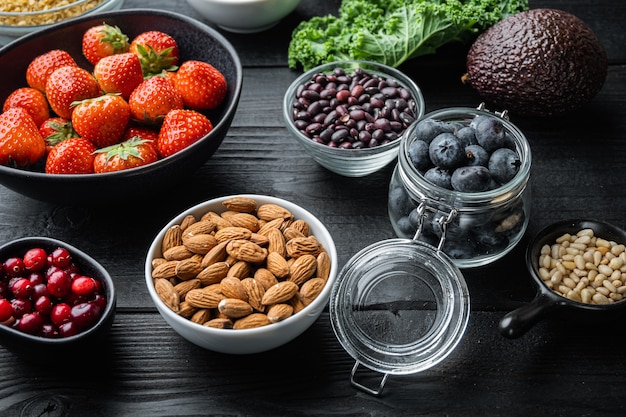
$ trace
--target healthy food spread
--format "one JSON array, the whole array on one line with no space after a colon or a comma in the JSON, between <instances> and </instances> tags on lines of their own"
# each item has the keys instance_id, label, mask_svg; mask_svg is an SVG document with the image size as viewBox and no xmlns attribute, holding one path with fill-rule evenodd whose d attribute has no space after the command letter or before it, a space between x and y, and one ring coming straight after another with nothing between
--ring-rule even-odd
<instances>
[{"instance_id":1,"label":"healthy food spread","mask_svg":"<svg viewBox=\"0 0 626 417\"><path fill-rule=\"evenodd\" d=\"M223 202L226 211L219 213L210 211L197 218L191 215L167 230L161 244L162 257L153 259L152 277L156 291L161 301L176 313L199 324L220 329L244 329L260 327L281 321L301 311L320 294L328 279L331 265L329 256L322 245L310 231L308 223L295 217L289 210L276 204L269 203L258 205L255 199L244 197L233 197Z\"/></svg>"},{"instance_id":2,"label":"healthy food spread","mask_svg":"<svg viewBox=\"0 0 626 417\"><path fill-rule=\"evenodd\" d=\"M541 249L538 265L538 273L546 286L562 296L575 301L592 304L608 304L622 301L626 295L626 248L624 244L596 236L593 229L584 229L572 234L567 233L557 238L554 243L544 245Z\"/></svg>"}]
</instances>

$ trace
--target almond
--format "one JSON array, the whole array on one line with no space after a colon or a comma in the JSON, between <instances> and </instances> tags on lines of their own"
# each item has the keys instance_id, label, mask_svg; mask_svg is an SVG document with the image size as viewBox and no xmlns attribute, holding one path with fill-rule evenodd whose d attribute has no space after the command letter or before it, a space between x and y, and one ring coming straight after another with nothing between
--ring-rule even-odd
<instances>
[{"instance_id":1,"label":"almond","mask_svg":"<svg viewBox=\"0 0 626 417\"><path fill-rule=\"evenodd\" d=\"M265 288L254 278L249 277L242 280L241 279L241 283L246 292L247 296L247 301L256 311L263 312L265 308L262 303L262 299L265 292Z\"/></svg>"},{"instance_id":2,"label":"almond","mask_svg":"<svg viewBox=\"0 0 626 417\"><path fill-rule=\"evenodd\" d=\"M253 232L251 235L249 240L254 243L255 243L260 246L267 246L269 241L267 237L258 233Z\"/></svg>"},{"instance_id":3,"label":"almond","mask_svg":"<svg viewBox=\"0 0 626 417\"><path fill-rule=\"evenodd\" d=\"M178 245L170 248L163 252L163 256L167 261L176 260L181 260L189 258L194 254L188 248L183 245Z\"/></svg>"},{"instance_id":4,"label":"almond","mask_svg":"<svg viewBox=\"0 0 626 417\"><path fill-rule=\"evenodd\" d=\"M255 216L251 214L247 213L235 213L228 219L231 224L235 227L243 227L250 230L252 232L257 232L260 228L259 219Z\"/></svg>"},{"instance_id":5,"label":"almond","mask_svg":"<svg viewBox=\"0 0 626 417\"><path fill-rule=\"evenodd\" d=\"M200 288L201 286L201 281L198 279L191 279L189 280L180 282L174 286L174 290L178 293L180 300L184 300L186 293L193 289Z\"/></svg>"},{"instance_id":6,"label":"almond","mask_svg":"<svg viewBox=\"0 0 626 417\"><path fill-rule=\"evenodd\" d=\"M305 254L310 254L316 256L324 249L322 247L315 237L311 235L307 237L298 237L291 239L287 241L286 245L288 256L296 258L301 256Z\"/></svg>"},{"instance_id":7,"label":"almond","mask_svg":"<svg viewBox=\"0 0 626 417\"><path fill-rule=\"evenodd\" d=\"M278 229L269 229L266 234L268 241L268 252L276 252L283 257L287 257L286 246L285 247L286 241L282 232Z\"/></svg>"},{"instance_id":8,"label":"almond","mask_svg":"<svg viewBox=\"0 0 626 417\"><path fill-rule=\"evenodd\" d=\"M203 270L201 263L201 261L196 258L192 257L181 261L177 261L176 270L175 269L176 276L182 280L186 280L196 278L199 273Z\"/></svg>"},{"instance_id":9,"label":"almond","mask_svg":"<svg viewBox=\"0 0 626 417\"><path fill-rule=\"evenodd\" d=\"M217 240L213 235L209 234L195 234L197 235L192 235L184 239L184 245L190 252L198 254L204 255L210 250L217 245Z\"/></svg>"},{"instance_id":10,"label":"almond","mask_svg":"<svg viewBox=\"0 0 626 417\"><path fill-rule=\"evenodd\" d=\"M226 247L226 252L235 258L235 259L256 264L264 262L267 255L267 249L263 248L256 244L248 240L240 239L235 240L231 240Z\"/></svg>"},{"instance_id":11,"label":"almond","mask_svg":"<svg viewBox=\"0 0 626 417\"><path fill-rule=\"evenodd\" d=\"M214 263L224 261L227 256L226 248L228 241L219 243L206 253L203 258L201 263L204 268Z\"/></svg>"},{"instance_id":12,"label":"almond","mask_svg":"<svg viewBox=\"0 0 626 417\"><path fill-rule=\"evenodd\" d=\"M317 266L317 259L314 255L306 254L295 259L293 263L290 266L290 273L289 280L296 283L299 287L315 274Z\"/></svg>"},{"instance_id":13,"label":"almond","mask_svg":"<svg viewBox=\"0 0 626 417\"><path fill-rule=\"evenodd\" d=\"M205 309L200 309L195 312L190 319L193 322L199 324L203 324L211 319L211 312L209 309L203 308Z\"/></svg>"},{"instance_id":14,"label":"almond","mask_svg":"<svg viewBox=\"0 0 626 417\"><path fill-rule=\"evenodd\" d=\"M176 268L178 261L167 261L162 263L161 263L154 268L152 272L152 277L156 279L160 278L164 278L168 279L171 278L176 277Z\"/></svg>"},{"instance_id":15,"label":"almond","mask_svg":"<svg viewBox=\"0 0 626 417\"><path fill-rule=\"evenodd\" d=\"M241 227L230 226L218 230L215 234L215 238L219 243L232 240L249 240L251 236L252 232L248 229Z\"/></svg>"},{"instance_id":16,"label":"almond","mask_svg":"<svg viewBox=\"0 0 626 417\"><path fill-rule=\"evenodd\" d=\"M276 204L267 203L262 205L257 208L257 214L258 218L268 221L273 220L278 218L285 219L292 219L293 217L292 213L288 210Z\"/></svg>"},{"instance_id":17,"label":"almond","mask_svg":"<svg viewBox=\"0 0 626 417\"><path fill-rule=\"evenodd\" d=\"M276 304L270 307L266 314L270 322L274 323L282 321L289 317L293 315L294 308L290 304L281 303L280 304Z\"/></svg>"},{"instance_id":18,"label":"almond","mask_svg":"<svg viewBox=\"0 0 626 417\"><path fill-rule=\"evenodd\" d=\"M196 278L201 282L202 286L207 286L212 284L219 283L227 274L230 268L228 264L224 262L216 262L206 267L200 272L197 274Z\"/></svg>"},{"instance_id":19,"label":"almond","mask_svg":"<svg viewBox=\"0 0 626 417\"><path fill-rule=\"evenodd\" d=\"M309 304L316 298L317 298L322 291L326 283L326 279L316 277L310 279L303 284L300 289L300 298L305 305Z\"/></svg>"},{"instance_id":20,"label":"almond","mask_svg":"<svg viewBox=\"0 0 626 417\"><path fill-rule=\"evenodd\" d=\"M204 323L203 325L209 327L220 329L232 329L233 327L233 321L227 318L219 317L220 318L215 318Z\"/></svg>"},{"instance_id":21,"label":"almond","mask_svg":"<svg viewBox=\"0 0 626 417\"><path fill-rule=\"evenodd\" d=\"M197 308L216 308L221 300L225 298L222 294L216 292L208 291L203 291L203 289L193 289L187 293L185 300L187 302L191 305Z\"/></svg>"},{"instance_id":22,"label":"almond","mask_svg":"<svg viewBox=\"0 0 626 417\"><path fill-rule=\"evenodd\" d=\"M258 232L256 232L263 235L267 235L267 232L272 229L276 229L281 230L281 227L285 220L281 218L277 218L269 221L267 221L263 224L261 226Z\"/></svg>"},{"instance_id":23,"label":"almond","mask_svg":"<svg viewBox=\"0 0 626 417\"><path fill-rule=\"evenodd\" d=\"M247 329L256 328L271 324L271 323L265 314L261 313L253 313L249 315L236 321L233 326L233 329Z\"/></svg>"},{"instance_id":24,"label":"almond","mask_svg":"<svg viewBox=\"0 0 626 417\"><path fill-rule=\"evenodd\" d=\"M330 275L331 265L331 261L330 257L327 252L323 251L317 257L317 263L316 276L325 280L327 280Z\"/></svg>"},{"instance_id":25,"label":"almond","mask_svg":"<svg viewBox=\"0 0 626 417\"><path fill-rule=\"evenodd\" d=\"M285 240L288 241L295 238L302 238L306 237L302 232L297 229L289 227L288 227L282 232Z\"/></svg>"},{"instance_id":26,"label":"almond","mask_svg":"<svg viewBox=\"0 0 626 417\"><path fill-rule=\"evenodd\" d=\"M216 228L218 231L224 228L231 227L232 225L225 219L218 214L214 212L207 212L202 216L202 220L203 219L209 220L216 224Z\"/></svg>"},{"instance_id":27,"label":"almond","mask_svg":"<svg viewBox=\"0 0 626 417\"><path fill-rule=\"evenodd\" d=\"M266 290L277 283L278 281L274 275L266 268L258 268L254 274L254 279L261 284L265 291Z\"/></svg>"},{"instance_id":28,"label":"almond","mask_svg":"<svg viewBox=\"0 0 626 417\"><path fill-rule=\"evenodd\" d=\"M244 261L236 261L230 268L227 274L228 277L235 277L241 279L243 279L251 275L252 269L249 263Z\"/></svg>"},{"instance_id":29,"label":"almond","mask_svg":"<svg viewBox=\"0 0 626 417\"><path fill-rule=\"evenodd\" d=\"M179 315L186 318L191 318L193 315L197 310L198 309L185 301L181 301L179 305L178 315Z\"/></svg>"},{"instance_id":30,"label":"almond","mask_svg":"<svg viewBox=\"0 0 626 417\"><path fill-rule=\"evenodd\" d=\"M280 278L284 278L288 276L289 272L289 267L287 263L286 259L279 254L275 252L269 252L266 258L266 267L275 277Z\"/></svg>"},{"instance_id":31,"label":"almond","mask_svg":"<svg viewBox=\"0 0 626 417\"><path fill-rule=\"evenodd\" d=\"M181 222L180 225L181 230L184 231L191 225L197 221L197 220L193 215L189 214L190 215L186 215Z\"/></svg>"},{"instance_id":32,"label":"almond","mask_svg":"<svg viewBox=\"0 0 626 417\"><path fill-rule=\"evenodd\" d=\"M235 277L225 277L220 283L222 292L226 298L236 298L248 302L248 296L247 292L240 279Z\"/></svg>"},{"instance_id":33,"label":"almond","mask_svg":"<svg viewBox=\"0 0 626 417\"><path fill-rule=\"evenodd\" d=\"M199 234L209 234L213 233L216 229L216 224L209 220L200 220L188 226L184 231L182 236L183 242L187 238Z\"/></svg>"},{"instance_id":34,"label":"almond","mask_svg":"<svg viewBox=\"0 0 626 417\"><path fill-rule=\"evenodd\" d=\"M179 309L180 300L178 295L170 281L166 279L161 278L155 280L154 284L156 293L164 304L173 311L177 313Z\"/></svg>"},{"instance_id":35,"label":"almond","mask_svg":"<svg viewBox=\"0 0 626 417\"><path fill-rule=\"evenodd\" d=\"M304 236L309 236L311 233L309 224L305 221L301 219L296 219L291 223L290 228L298 231Z\"/></svg>"},{"instance_id":36,"label":"almond","mask_svg":"<svg viewBox=\"0 0 626 417\"><path fill-rule=\"evenodd\" d=\"M267 289L262 299L262 304L266 305L270 305L274 304L283 303L287 301L297 294L299 289L297 284L293 282L289 281L282 281Z\"/></svg>"},{"instance_id":37,"label":"almond","mask_svg":"<svg viewBox=\"0 0 626 417\"><path fill-rule=\"evenodd\" d=\"M245 301L235 298L223 298L219 303L217 308L219 312L226 316L230 318L240 318L248 315L252 313L253 309L251 305Z\"/></svg>"},{"instance_id":38,"label":"almond","mask_svg":"<svg viewBox=\"0 0 626 417\"><path fill-rule=\"evenodd\" d=\"M163 254L169 249L175 246L182 245L182 230L180 225L174 225L169 228L165 231L164 237L161 244L161 250Z\"/></svg>"},{"instance_id":39,"label":"almond","mask_svg":"<svg viewBox=\"0 0 626 417\"><path fill-rule=\"evenodd\" d=\"M254 199L245 197L238 196L236 197L230 198L221 203L229 210L245 213L251 213L255 211L257 207L257 203Z\"/></svg>"}]
</instances>

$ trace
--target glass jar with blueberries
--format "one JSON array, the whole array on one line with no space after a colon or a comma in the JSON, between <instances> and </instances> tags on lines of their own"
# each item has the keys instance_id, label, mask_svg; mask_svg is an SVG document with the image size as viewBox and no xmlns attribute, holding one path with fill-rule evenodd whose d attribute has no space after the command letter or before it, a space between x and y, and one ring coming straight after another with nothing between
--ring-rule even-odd
<instances>
[{"instance_id":1,"label":"glass jar with blueberries","mask_svg":"<svg viewBox=\"0 0 626 417\"><path fill-rule=\"evenodd\" d=\"M388 201L389 218L398 237L422 241L442 251L460 268L478 267L493 262L511 251L521 239L528 225L531 194L528 186L531 164L531 150L523 133L508 120L507 113L489 112L482 103L478 108L446 108L429 113L408 128L400 145L397 165L390 181Z\"/></svg>"}]
</instances>

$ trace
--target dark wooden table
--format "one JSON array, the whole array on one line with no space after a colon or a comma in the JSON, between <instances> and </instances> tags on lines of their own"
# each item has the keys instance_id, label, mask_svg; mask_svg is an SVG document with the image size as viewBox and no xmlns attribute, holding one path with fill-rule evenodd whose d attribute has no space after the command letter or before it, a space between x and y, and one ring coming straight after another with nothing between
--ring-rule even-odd
<instances>
[{"instance_id":1,"label":"dark wooden table","mask_svg":"<svg viewBox=\"0 0 626 417\"><path fill-rule=\"evenodd\" d=\"M535 295L522 258L528 238L553 221L574 217L599 218L626 228L626 25L626 3L617 1L559 0L531 1L531 7L556 7L576 14L590 25L606 48L611 63L605 86L590 105L570 115L548 119L512 118L528 137L533 151L531 186L533 194L532 215L526 238L509 256L487 267L463 271L471 294L471 317L463 340L447 360L422 374L390 378L381 397L370 396L352 387L348 379L354 362L334 337L327 312L307 331L291 343L268 353L246 356L232 356L205 351L179 337L162 319L148 297L143 275L144 257L153 236L171 217L190 206L217 196L241 193L261 193L285 198L308 208L326 224L338 246L340 266L365 245L394 236L386 213L386 195L393 164L378 173L359 179L336 176L317 165L293 142L283 124L280 105L284 90L299 73L287 67L287 47L291 31L300 20L337 10L338 0L310 0L272 30L252 36L223 32L238 51L244 66L244 88L234 122L220 150L180 188L169 190L166 197L127 207L89 207L54 205L29 199L0 186L0 238L2 242L29 235L54 236L83 248L109 269L119 289L117 315L106 344L67 363L57 363L52 356L47 366L37 365L0 346L0 415L4 417L61 416L371 416L626 416L626 353L623 322L597 320L582 322L555 316L543 321L518 340L504 339L496 328L503 314L528 302ZM476 106L481 99L460 81L467 46L455 45L401 67L423 88L427 111L454 106ZM184 0L126 0L124 7L164 8L198 18Z\"/></svg>"}]
</instances>

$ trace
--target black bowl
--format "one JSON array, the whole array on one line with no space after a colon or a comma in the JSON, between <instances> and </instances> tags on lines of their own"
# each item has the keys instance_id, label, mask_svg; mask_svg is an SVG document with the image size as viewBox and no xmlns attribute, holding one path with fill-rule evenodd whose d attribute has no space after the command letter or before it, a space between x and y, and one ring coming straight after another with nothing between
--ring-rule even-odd
<instances>
[{"instance_id":1,"label":"black bowl","mask_svg":"<svg viewBox=\"0 0 626 417\"><path fill-rule=\"evenodd\" d=\"M550 314L559 313L571 321L583 322L587 320L595 320L600 317L604 320L623 317L626 312L626 300L608 304L592 304L575 301L560 295L546 286L539 274L539 257L542 247L546 244L552 244L560 236L566 233L574 234L583 229L592 229L596 236L622 243L626 243L626 231L609 223L597 220L587 219L572 219L557 222L546 227L537 234L528 246L526 253L526 261L527 267L536 289L536 294L531 302L508 313L502 318L499 324L500 333L504 336L510 338L520 337L538 322Z\"/></svg>"},{"instance_id":2,"label":"black bowl","mask_svg":"<svg viewBox=\"0 0 626 417\"><path fill-rule=\"evenodd\" d=\"M72 19L22 37L0 49L0 65L3 77L0 86L0 104L4 101L15 88L26 86L25 70L32 59L52 49L63 49L69 52L82 68L94 68L83 58L81 46L82 35L89 27L104 23L119 26L131 39L143 31L161 30L176 38L180 51L181 61L192 59L208 62L224 74L228 87L227 97L218 109L206 113L214 127L208 135L182 151L149 165L128 170L109 173L76 175L46 174L42 170L22 170L0 165L0 183L17 192L36 199L61 204L93 204L123 202L152 195L190 175L209 159L221 144L232 122L240 97L243 79L241 63L235 49L219 32L196 20L179 14L158 10L127 9Z\"/></svg>"},{"instance_id":3,"label":"black bowl","mask_svg":"<svg viewBox=\"0 0 626 417\"><path fill-rule=\"evenodd\" d=\"M113 280L105 268L89 255L77 248L65 242L56 239L44 237L25 237L3 244L0 248L0 259L4 260L13 256L23 256L26 251L34 247L40 247L49 252L59 247L63 247L68 250L82 274L90 276L100 281L107 299L107 304L99 320L90 328L75 335L63 338L47 338L25 333L5 325L0 325L0 343L10 349L34 358L43 354L47 358L51 354L73 354L78 350L101 343L108 333L114 320L116 308L116 291Z\"/></svg>"}]
</instances>

